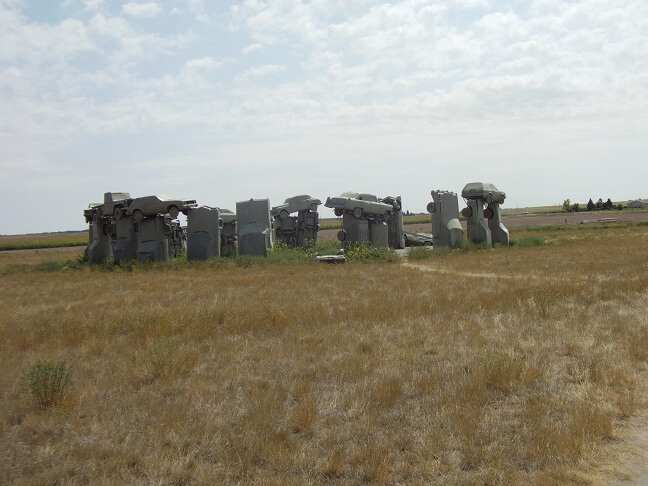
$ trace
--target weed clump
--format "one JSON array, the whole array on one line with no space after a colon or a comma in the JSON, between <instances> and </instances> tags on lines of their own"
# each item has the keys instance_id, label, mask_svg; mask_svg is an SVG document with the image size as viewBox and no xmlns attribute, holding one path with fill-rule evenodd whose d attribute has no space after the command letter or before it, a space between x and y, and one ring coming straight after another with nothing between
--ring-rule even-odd
<instances>
[{"instance_id":1,"label":"weed clump","mask_svg":"<svg viewBox=\"0 0 648 486\"><path fill-rule=\"evenodd\" d=\"M25 376L25 388L31 395L38 410L45 410L51 406L61 404L63 400L71 378L71 368L63 361L58 362L40 361L30 367Z\"/></svg>"},{"instance_id":2,"label":"weed clump","mask_svg":"<svg viewBox=\"0 0 648 486\"><path fill-rule=\"evenodd\" d=\"M510 239L510 246L525 247L530 247L541 246L545 244L545 240L540 236L528 235L530 236L524 236L520 238L516 239Z\"/></svg>"},{"instance_id":3,"label":"weed clump","mask_svg":"<svg viewBox=\"0 0 648 486\"><path fill-rule=\"evenodd\" d=\"M420 246L417 246L408 248L407 257L408 261L415 261L428 259L432 257L433 250L430 249L430 247Z\"/></svg>"},{"instance_id":4,"label":"weed clump","mask_svg":"<svg viewBox=\"0 0 648 486\"><path fill-rule=\"evenodd\" d=\"M386 262L391 263L399 260L398 256L392 248L381 246L370 246L358 245L346 250L345 254L348 261L353 262Z\"/></svg>"}]
</instances>

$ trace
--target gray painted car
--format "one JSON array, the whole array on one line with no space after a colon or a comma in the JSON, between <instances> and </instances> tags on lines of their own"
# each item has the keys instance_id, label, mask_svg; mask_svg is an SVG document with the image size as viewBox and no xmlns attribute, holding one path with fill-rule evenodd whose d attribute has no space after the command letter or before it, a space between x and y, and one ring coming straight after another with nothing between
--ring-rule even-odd
<instances>
[{"instance_id":1,"label":"gray painted car","mask_svg":"<svg viewBox=\"0 0 648 486\"><path fill-rule=\"evenodd\" d=\"M132 200L129 193L125 192L108 192L104 194L104 203L93 203L89 205L88 209L83 212L87 222L95 222L99 218L110 218L114 216L119 217L121 216L121 211L129 205Z\"/></svg>"},{"instance_id":2,"label":"gray painted car","mask_svg":"<svg viewBox=\"0 0 648 486\"><path fill-rule=\"evenodd\" d=\"M325 204L326 207L333 208L335 215L339 217L345 212L351 212L356 218L360 218L364 215L375 217L387 218L389 214L393 211L392 205L379 202L377 197L373 194L352 192L345 192L337 197L328 197Z\"/></svg>"},{"instance_id":3,"label":"gray painted car","mask_svg":"<svg viewBox=\"0 0 648 486\"><path fill-rule=\"evenodd\" d=\"M196 201L187 199L176 199L166 195L154 195L137 198L132 201L127 210L128 214L132 215L135 221L140 221L146 216L153 216L159 214L168 214L173 219L177 218L180 212L186 214L189 209L197 206Z\"/></svg>"},{"instance_id":4,"label":"gray painted car","mask_svg":"<svg viewBox=\"0 0 648 486\"><path fill-rule=\"evenodd\" d=\"M505 192L499 190L492 183L486 183L477 182L466 184L462 191L462 197L466 199L484 199L487 203L496 202L503 204L506 197Z\"/></svg>"},{"instance_id":5,"label":"gray painted car","mask_svg":"<svg viewBox=\"0 0 648 486\"><path fill-rule=\"evenodd\" d=\"M320 199L313 198L309 195L300 195L288 198L287 198L283 204L273 207L271 212L273 217L278 218L286 219L291 213L300 211L309 210L313 212L317 212L318 206L322 203Z\"/></svg>"},{"instance_id":6,"label":"gray painted car","mask_svg":"<svg viewBox=\"0 0 648 486\"><path fill-rule=\"evenodd\" d=\"M418 246L433 246L433 235L429 234L421 233L415 233L405 232L405 247Z\"/></svg>"}]
</instances>

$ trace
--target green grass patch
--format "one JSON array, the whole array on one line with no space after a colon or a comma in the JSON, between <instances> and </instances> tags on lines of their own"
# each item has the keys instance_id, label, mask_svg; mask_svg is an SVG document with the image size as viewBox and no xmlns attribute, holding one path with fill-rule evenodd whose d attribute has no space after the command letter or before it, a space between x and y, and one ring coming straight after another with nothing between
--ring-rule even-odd
<instances>
[{"instance_id":1,"label":"green grass patch","mask_svg":"<svg viewBox=\"0 0 648 486\"><path fill-rule=\"evenodd\" d=\"M519 238L510 240L510 246L517 247L528 247L541 246L545 244L545 240L541 236L535 235L526 235L528 236L523 236Z\"/></svg>"},{"instance_id":2,"label":"green grass patch","mask_svg":"<svg viewBox=\"0 0 648 486\"><path fill-rule=\"evenodd\" d=\"M31 249L40 249L55 248L72 247L87 246L88 242L87 235L86 237L63 240L26 241L4 242L0 243L0 251L24 250Z\"/></svg>"},{"instance_id":3,"label":"green grass patch","mask_svg":"<svg viewBox=\"0 0 648 486\"><path fill-rule=\"evenodd\" d=\"M63 400L71 378L71 368L63 361L59 362L39 361L30 367L26 372L24 382L26 391L30 394L37 409L42 411L52 406L61 404Z\"/></svg>"},{"instance_id":4,"label":"green grass patch","mask_svg":"<svg viewBox=\"0 0 648 486\"><path fill-rule=\"evenodd\" d=\"M380 247L358 245L345 251L345 255L348 262L356 262L360 263L375 262L384 262L391 263L399 261L399 257L392 248L380 246Z\"/></svg>"}]
</instances>

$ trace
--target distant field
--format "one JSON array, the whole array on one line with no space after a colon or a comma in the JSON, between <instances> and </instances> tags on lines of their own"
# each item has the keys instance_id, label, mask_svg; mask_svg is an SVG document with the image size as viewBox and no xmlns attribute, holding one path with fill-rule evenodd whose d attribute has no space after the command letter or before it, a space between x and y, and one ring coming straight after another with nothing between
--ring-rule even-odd
<instances>
[{"instance_id":1,"label":"distant field","mask_svg":"<svg viewBox=\"0 0 648 486\"><path fill-rule=\"evenodd\" d=\"M88 234L85 230L84 232L59 233L51 234L26 235L6 236L0 236L0 251L28 249L53 248L73 246L86 246L88 243Z\"/></svg>"},{"instance_id":2,"label":"distant field","mask_svg":"<svg viewBox=\"0 0 648 486\"><path fill-rule=\"evenodd\" d=\"M605 484L631 476L618 462L632 453L626 439L646 412L648 365L648 224L635 222L607 225L550 226L511 230L514 247L488 250L418 251L410 261L329 266L287 261L252 260L235 265L178 262L169 265L93 266L78 263L81 248L3 252L0 256L0 334L0 436L0 479L6 484L361 484ZM64 361L72 368L72 382L62 403L40 412L24 388L26 372L39 360Z\"/></svg>"}]
</instances>

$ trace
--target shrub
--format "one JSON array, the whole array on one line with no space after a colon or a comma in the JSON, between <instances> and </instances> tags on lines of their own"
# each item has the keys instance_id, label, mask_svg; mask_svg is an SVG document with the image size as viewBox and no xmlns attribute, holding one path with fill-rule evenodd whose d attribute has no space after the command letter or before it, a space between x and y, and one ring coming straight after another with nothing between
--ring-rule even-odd
<instances>
[{"instance_id":1,"label":"shrub","mask_svg":"<svg viewBox=\"0 0 648 486\"><path fill-rule=\"evenodd\" d=\"M407 259L411 261L422 260L431 258L433 251L430 247L422 246L418 246L414 247L410 247L407 252Z\"/></svg>"},{"instance_id":2,"label":"shrub","mask_svg":"<svg viewBox=\"0 0 648 486\"><path fill-rule=\"evenodd\" d=\"M39 410L43 410L53 405L57 405L62 403L67 388L70 382L71 374L71 369L64 361L58 362L40 361L30 367L25 376L25 383L27 390L31 395L34 400L36 406Z\"/></svg>"},{"instance_id":3,"label":"shrub","mask_svg":"<svg viewBox=\"0 0 648 486\"><path fill-rule=\"evenodd\" d=\"M530 236L526 236L516 239L510 239L510 246L524 247L528 247L541 246L545 244L545 240L539 236L528 235Z\"/></svg>"},{"instance_id":4,"label":"shrub","mask_svg":"<svg viewBox=\"0 0 648 486\"><path fill-rule=\"evenodd\" d=\"M347 260L351 262L370 262L374 261L391 262L396 262L399 258L395 251L389 247L377 246L379 247L358 245L347 250L345 253Z\"/></svg>"}]
</instances>

